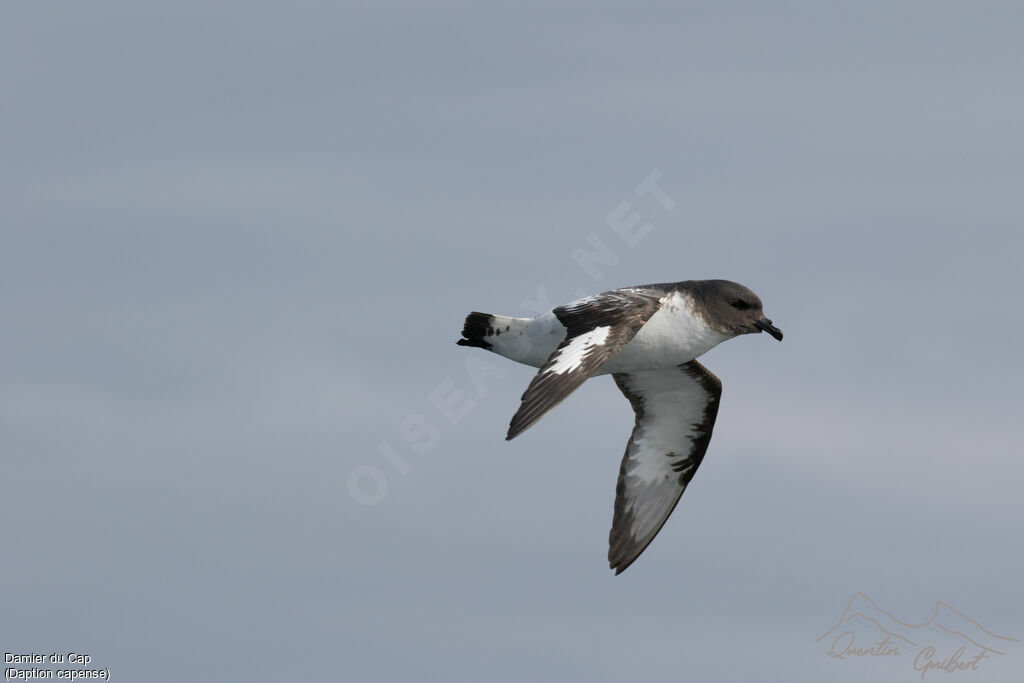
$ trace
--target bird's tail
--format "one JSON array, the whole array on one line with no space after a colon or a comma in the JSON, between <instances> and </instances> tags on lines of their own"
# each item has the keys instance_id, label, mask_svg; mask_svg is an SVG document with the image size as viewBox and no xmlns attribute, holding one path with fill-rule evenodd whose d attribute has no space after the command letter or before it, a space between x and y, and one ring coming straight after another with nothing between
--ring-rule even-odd
<instances>
[{"instance_id":1,"label":"bird's tail","mask_svg":"<svg viewBox=\"0 0 1024 683\"><path fill-rule=\"evenodd\" d=\"M477 312L472 312L466 317L462 333L463 339L456 340L458 345L477 347L490 350L500 336L509 333L520 333L522 328L528 323L530 319L495 315Z\"/></svg>"}]
</instances>

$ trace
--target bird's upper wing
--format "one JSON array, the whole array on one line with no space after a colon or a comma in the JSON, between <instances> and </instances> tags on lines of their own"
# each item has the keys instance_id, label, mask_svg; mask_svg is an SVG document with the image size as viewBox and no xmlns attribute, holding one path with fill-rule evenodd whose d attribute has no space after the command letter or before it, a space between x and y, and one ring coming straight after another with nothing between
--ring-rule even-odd
<instances>
[{"instance_id":1,"label":"bird's upper wing","mask_svg":"<svg viewBox=\"0 0 1024 683\"><path fill-rule=\"evenodd\" d=\"M613 374L615 381L632 405L636 415L636 422L622 461L617 485L613 523L609 536L609 564L618 574L625 570L644 550L659 531L673 510L702 460L708 446L717 414L722 387L720 380L696 360L663 370Z\"/></svg>"},{"instance_id":2,"label":"bird's upper wing","mask_svg":"<svg viewBox=\"0 0 1024 683\"><path fill-rule=\"evenodd\" d=\"M571 304L553 309L554 314L567 329L566 337L539 370L522 396L521 406L512 418L506 439L511 439L532 425L579 386L631 340L642 326L660 307L661 291L645 289L620 289L585 298Z\"/></svg>"}]
</instances>

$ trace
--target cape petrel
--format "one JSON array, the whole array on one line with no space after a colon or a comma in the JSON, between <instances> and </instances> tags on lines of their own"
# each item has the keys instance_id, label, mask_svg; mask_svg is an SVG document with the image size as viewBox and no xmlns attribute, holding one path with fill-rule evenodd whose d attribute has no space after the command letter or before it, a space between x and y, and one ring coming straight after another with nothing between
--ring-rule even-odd
<instances>
[{"instance_id":1,"label":"cape petrel","mask_svg":"<svg viewBox=\"0 0 1024 683\"><path fill-rule=\"evenodd\" d=\"M704 280L648 285L613 290L579 299L530 319L473 312L467 316L459 345L483 348L539 370L522 396L521 406L511 420L506 439L511 439L526 430L591 376L610 373L635 412L635 424L620 467L608 555L610 565L619 575L645 550L667 520L704 457L711 438L722 389L721 381L695 359L716 345L737 335L766 332L781 342L784 334L763 313L761 300L748 288L728 280Z\"/></svg>"}]
</instances>

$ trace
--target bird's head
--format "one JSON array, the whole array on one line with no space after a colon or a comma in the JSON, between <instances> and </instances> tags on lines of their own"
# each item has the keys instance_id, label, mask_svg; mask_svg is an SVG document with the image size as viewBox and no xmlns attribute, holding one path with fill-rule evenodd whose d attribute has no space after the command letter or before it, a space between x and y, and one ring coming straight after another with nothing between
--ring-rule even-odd
<instances>
[{"instance_id":1,"label":"bird's head","mask_svg":"<svg viewBox=\"0 0 1024 683\"><path fill-rule=\"evenodd\" d=\"M754 292L740 284L725 280L708 280L694 283L694 292L708 313L708 317L723 333L735 336L742 334L766 332L780 342L783 338L783 334L764 313L762 302Z\"/></svg>"}]
</instances>

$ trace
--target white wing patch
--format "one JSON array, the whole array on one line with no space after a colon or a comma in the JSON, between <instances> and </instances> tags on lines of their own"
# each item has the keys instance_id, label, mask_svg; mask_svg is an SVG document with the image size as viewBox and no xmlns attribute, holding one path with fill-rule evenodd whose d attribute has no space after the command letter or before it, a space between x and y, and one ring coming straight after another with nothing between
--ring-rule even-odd
<instances>
[{"instance_id":1,"label":"white wing patch","mask_svg":"<svg viewBox=\"0 0 1024 683\"><path fill-rule=\"evenodd\" d=\"M564 338L541 367L522 396L520 407L512 419L506 439L512 439L533 424L602 367L607 361L618 353L633 339L637 332L658 309L663 292L655 291L614 290L553 309L552 313L564 331Z\"/></svg>"},{"instance_id":2,"label":"white wing patch","mask_svg":"<svg viewBox=\"0 0 1024 683\"><path fill-rule=\"evenodd\" d=\"M632 456L628 461L627 475L638 479L647 485L668 478L673 458L666 454L677 453L679 461L685 460L689 452L689 445L698 434L693 423L702 413L707 403L707 396L702 392L691 392L676 391L659 395L659 401L651 401L645 404L645 419L636 427L630 441Z\"/></svg>"},{"instance_id":3,"label":"white wing patch","mask_svg":"<svg viewBox=\"0 0 1024 683\"><path fill-rule=\"evenodd\" d=\"M580 367L587 356L590 352L604 343L608 336L611 326L596 327L596 328L572 339L565 347L561 348L552 360L552 364L546 369L548 373L562 374L573 371Z\"/></svg>"},{"instance_id":4,"label":"white wing patch","mask_svg":"<svg viewBox=\"0 0 1024 683\"><path fill-rule=\"evenodd\" d=\"M702 460L712 433L721 391L721 382L695 360L676 367L662 370L614 374L616 383L630 401L636 413L636 423L621 464L612 529L609 536L609 562L618 574L630 565L643 551L665 523Z\"/></svg>"}]
</instances>

